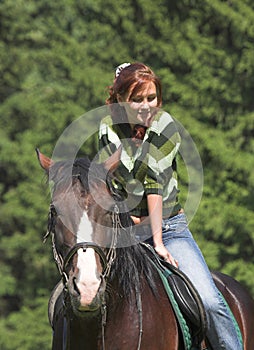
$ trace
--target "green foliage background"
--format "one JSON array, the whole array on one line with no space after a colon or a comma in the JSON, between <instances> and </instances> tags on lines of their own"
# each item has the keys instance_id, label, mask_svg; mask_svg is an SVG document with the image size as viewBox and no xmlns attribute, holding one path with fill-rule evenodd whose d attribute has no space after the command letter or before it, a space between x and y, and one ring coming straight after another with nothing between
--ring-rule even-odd
<instances>
[{"instance_id":1,"label":"green foliage background","mask_svg":"<svg viewBox=\"0 0 254 350\"><path fill-rule=\"evenodd\" d=\"M3 0L0 4L0 69L1 73L0 98L0 350L20 349L25 350L50 349L51 333L47 318L47 303L50 291L59 277L52 258L50 243L42 245L42 237L46 229L47 211L50 198L43 174L38 164L34 150L37 146L46 154L50 156L57 140L67 126L79 116L92 109L103 105L107 95L106 88L112 81L114 68L122 62L142 61L151 66L162 79L164 90L164 108L179 120L190 133L201 155L204 173L204 190L199 209L191 225L191 229L201 248L211 269L220 270L233 276L246 286L254 297L254 256L253 252L254 228L254 160L253 156L254 144L254 3L250 0L56 0ZM95 151L91 142L85 151L90 154ZM186 191L186 180L183 175L183 196Z\"/></svg>"}]
</instances>

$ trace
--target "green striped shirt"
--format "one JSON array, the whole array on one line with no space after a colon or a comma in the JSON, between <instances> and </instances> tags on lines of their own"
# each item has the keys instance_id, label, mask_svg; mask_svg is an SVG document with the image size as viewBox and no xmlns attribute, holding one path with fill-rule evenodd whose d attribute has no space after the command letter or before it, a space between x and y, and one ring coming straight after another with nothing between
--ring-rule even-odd
<instances>
[{"instance_id":1,"label":"green striped shirt","mask_svg":"<svg viewBox=\"0 0 254 350\"><path fill-rule=\"evenodd\" d=\"M176 157L180 144L180 137L173 119L167 112L160 111L155 116L150 127L146 131L144 138L140 146L137 147L131 139L132 131L129 123L114 123L111 116L107 116L101 121L99 135L100 161L104 161L122 145L122 152L119 166L115 174L123 186L128 195L126 201L132 215L141 216L148 216L147 197L148 194L160 194L163 198L163 217L168 217L176 212L181 208L178 199Z\"/></svg>"}]
</instances>

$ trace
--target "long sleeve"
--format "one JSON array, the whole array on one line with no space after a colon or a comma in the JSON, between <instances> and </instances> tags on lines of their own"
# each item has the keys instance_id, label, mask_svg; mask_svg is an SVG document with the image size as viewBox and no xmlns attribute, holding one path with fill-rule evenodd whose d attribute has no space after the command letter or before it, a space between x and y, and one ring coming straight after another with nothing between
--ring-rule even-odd
<instances>
[{"instance_id":1,"label":"long sleeve","mask_svg":"<svg viewBox=\"0 0 254 350\"><path fill-rule=\"evenodd\" d=\"M122 145L121 159L117 170L116 175L128 194L129 207L132 214L138 216L143 216L148 215L147 198L148 194L157 194L162 196L163 202L163 216L167 216L179 209L177 181L176 157L180 144L180 136L176 128L173 118L167 112L159 112L155 117L151 126L146 131L142 144L136 148L131 139L130 127L128 124L124 125L117 125L113 124L111 116L105 117L100 124L99 139L99 144L100 150L99 161L103 162Z\"/></svg>"}]
</instances>

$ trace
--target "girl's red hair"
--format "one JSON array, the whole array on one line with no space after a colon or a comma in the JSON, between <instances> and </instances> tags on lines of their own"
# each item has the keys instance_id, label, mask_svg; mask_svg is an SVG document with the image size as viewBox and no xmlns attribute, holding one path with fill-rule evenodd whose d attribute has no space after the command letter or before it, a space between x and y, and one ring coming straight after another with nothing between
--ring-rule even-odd
<instances>
[{"instance_id":1,"label":"girl's red hair","mask_svg":"<svg viewBox=\"0 0 254 350\"><path fill-rule=\"evenodd\" d=\"M106 99L106 104L111 104L119 102L117 98L118 95L123 97L130 92L130 89L132 89L131 94L129 97L130 98L137 93L142 90L144 84L148 82L153 82L156 87L158 106L156 107L160 107L162 103L162 92L161 83L159 79L149 67L142 63L137 62L125 67L115 79L113 85L109 87L109 96L107 100Z\"/></svg>"}]
</instances>

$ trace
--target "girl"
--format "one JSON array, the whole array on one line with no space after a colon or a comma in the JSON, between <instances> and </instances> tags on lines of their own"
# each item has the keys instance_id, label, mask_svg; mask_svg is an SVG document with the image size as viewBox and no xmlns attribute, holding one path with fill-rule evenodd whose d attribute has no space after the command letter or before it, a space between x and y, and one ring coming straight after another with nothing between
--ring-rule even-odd
<instances>
[{"instance_id":1,"label":"girl","mask_svg":"<svg viewBox=\"0 0 254 350\"><path fill-rule=\"evenodd\" d=\"M181 142L180 137L173 119L169 114L160 110L162 103L162 92L160 80L149 67L141 63L122 64L117 68L113 84L109 89L109 96L106 102L110 107L111 113L101 121L99 134L100 158L105 160L121 146L121 158L116 174L125 191L128 195L127 202L133 221L140 229L139 238L153 244L154 248L158 254L171 264L181 269L189 278L200 295L207 313L207 337L215 350L239 350L243 348L237 333L232 317L223 299L220 295L214 283L209 270L201 253L189 230L185 214L178 200L176 157ZM148 226L141 224L148 223L152 238L147 237Z\"/></svg>"}]
</instances>

